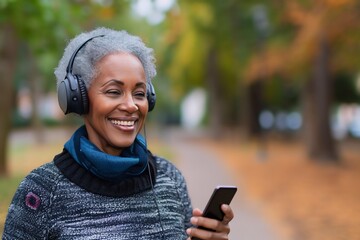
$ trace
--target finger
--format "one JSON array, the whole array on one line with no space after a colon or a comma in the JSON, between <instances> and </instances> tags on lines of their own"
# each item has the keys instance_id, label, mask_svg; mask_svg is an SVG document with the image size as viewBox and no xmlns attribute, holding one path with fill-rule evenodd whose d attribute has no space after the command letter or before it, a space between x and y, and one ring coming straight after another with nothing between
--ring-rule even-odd
<instances>
[{"instance_id":1,"label":"finger","mask_svg":"<svg viewBox=\"0 0 360 240\"><path fill-rule=\"evenodd\" d=\"M221 207L221 208L224 213L225 214L223 219L222 222L224 225L228 225L230 221L234 218L234 214L230 206L225 204L224 203Z\"/></svg>"},{"instance_id":2,"label":"finger","mask_svg":"<svg viewBox=\"0 0 360 240\"><path fill-rule=\"evenodd\" d=\"M196 216L202 216L203 212L203 211L198 208L194 208L196 209L193 209L193 215Z\"/></svg>"},{"instance_id":3,"label":"finger","mask_svg":"<svg viewBox=\"0 0 360 240\"><path fill-rule=\"evenodd\" d=\"M202 229L196 228L189 228L191 229L187 229L187 234L191 236L190 238L191 240L191 237L197 237L201 239L211 239L212 235L213 232Z\"/></svg>"},{"instance_id":4,"label":"finger","mask_svg":"<svg viewBox=\"0 0 360 240\"><path fill-rule=\"evenodd\" d=\"M201 227L217 232L229 233L230 231L229 225L217 220L209 218L201 217L192 217L190 220L190 221L193 225Z\"/></svg>"},{"instance_id":5,"label":"finger","mask_svg":"<svg viewBox=\"0 0 360 240\"><path fill-rule=\"evenodd\" d=\"M202 239L212 239L223 240L227 240L228 238L228 234L224 232L214 232L203 229L195 228L191 228L186 231L188 235L192 237L196 237Z\"/></svg>"}]
</instances>

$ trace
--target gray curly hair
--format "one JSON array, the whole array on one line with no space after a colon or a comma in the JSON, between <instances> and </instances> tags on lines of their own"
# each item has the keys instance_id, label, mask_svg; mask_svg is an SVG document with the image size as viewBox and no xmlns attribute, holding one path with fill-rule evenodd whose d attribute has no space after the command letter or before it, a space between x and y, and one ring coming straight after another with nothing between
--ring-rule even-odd
<instances>
[{"instance_id":1,"label":"gray curly hair","mask_svg":"<svg viewBox=\"0 0 360 240\"><path fill-rule=\"evenodd\" d=\"M96 71L95 64L106 55L117 52L121 52L133 54L135 56L141 61L145 72L147 82L150 83L156 74L155 59L153 53L153 49L146 47L142 40L139 37L131 35L127 32L123 30L122 31L118 31L102 27L89 32L82 33L71 40L65 49L62 57L54 73L56 77L58 86L62 80L63 81L66 75L66 69L69 63L70 58L77 48L87 40L95 36L105 35L102 37L97 37L88 42L77 54L73 66L72 74L80 75L85 84L88 90L92 81L96 76L97 72Z\"/></svg>"}]
</instances>

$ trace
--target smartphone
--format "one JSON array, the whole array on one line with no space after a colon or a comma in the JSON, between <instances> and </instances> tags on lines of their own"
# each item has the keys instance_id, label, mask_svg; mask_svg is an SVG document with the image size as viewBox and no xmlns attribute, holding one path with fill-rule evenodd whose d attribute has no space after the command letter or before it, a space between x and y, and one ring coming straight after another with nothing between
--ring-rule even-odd
<instances>
[{"instance_id":1,"label":"smartphone","mask_svg":"<svg viewBox=\"0 0 360 240\"><path fill-rule=\"evenodd\" d=\"M224 214L221 209L221 204L225 204L229 205L231 202L237 190L237 186L217 186L214 190L203 212L203 216L209 218L215 219L221 221L223 220L224 216ZM212 230L204 228L205 227L198 227L198 228L207 230L212 231ZM193 240L197 240L200 238L194 237L190 238Z\"/></svg>"}]
</instances>

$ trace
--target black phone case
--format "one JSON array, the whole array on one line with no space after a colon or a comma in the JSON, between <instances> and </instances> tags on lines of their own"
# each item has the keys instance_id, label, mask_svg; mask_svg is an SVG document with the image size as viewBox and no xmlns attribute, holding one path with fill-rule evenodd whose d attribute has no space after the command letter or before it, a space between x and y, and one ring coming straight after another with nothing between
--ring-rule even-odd
<instances>
[{"instance_id":1,"label":"black phone case","mask_svg":"<svg viewBox=\"0 0 360 240\"><path fill-rule=\"evenodd\" d=\"M237 186L217 186L214 190L203 212L203 216L209 218L215 219L221 221L223 220L224 214L221 209L221 204L225 204L229 205L231 202L237 190ZM195 240L201 240L197 237L193 237L190 239ZM197 228L201 229L205 229L207 228L199 227ZM213 231L209 229L208 229L206 230Z\"/></svg>"}]
</instances>

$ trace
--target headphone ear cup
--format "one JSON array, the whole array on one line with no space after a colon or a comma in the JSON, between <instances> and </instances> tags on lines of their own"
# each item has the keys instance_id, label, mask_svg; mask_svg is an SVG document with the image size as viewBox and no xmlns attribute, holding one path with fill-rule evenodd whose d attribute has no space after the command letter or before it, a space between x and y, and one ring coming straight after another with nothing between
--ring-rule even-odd
<instances>
[{"instance_id":1,"label":"headphone ear cup","mask_svg":"<svg viewBox=\"0 0 360 240\"><path fill-rule=\"evenodd\" d=\"M156 95L154 87L151 83L148 84L147 93L148 108L148 112L152 111L154 109L156 101Z\"/></svg>"},{"instance_id":2,"label":"headphone ear cup","mask_svg":"<svg viewBox=\"0 0 360 240\"><path fill-rule=\"evenodd\" d=\"M76 76L78 83L79 87L79 91L81 98L80 102L82 109L81 113L78 114L81 114L79 115L88 113L89 107L89 100L88 98L86 86L81 77L76 75Z\"/></svg>"},{"instance_id":3,"label":"headphone ear cup","mask_svg":"<svg viewBox=\"0 0 360 240\"><path fill-rule=\"evenodd\" d=\"M59 105L61 109L64 113L65 114L69 113L68 108L68 104L71 100L70 99L70 92L69 94L70 89L69 84L69 82L66 77L64 80L62 80L58 86L57 91Z\"/></svg>"},{"instance_id":4,"label":"headphone ear cup","mask_svg":"<svg viewBox=\"0 0 360 240\"><path fill-rule=\"evenodd\" d=\"M58 89L58 100L60 107L65 114L72 113L76 113L80 115L88 113L89 104L86 87L80 76L75 75L68 73L63 81L59 84Z\"/></svg>"},{"instance_id":5,"label":"headphone ear cup","mask_svg":"<svg viewBox=\"0 0 360 240\"><path fill-rule=\"evenodd\" d=\"M77 54L80 50L82 48L90 41L95 38L99 37L103 37L106 35L99 35L90 38L87 40L75 50L70 59L66 69L66 75L64 80L59 83L58 88L58 101L61 108L65 114L72 113L76 113L80 115L88 113L89 105L89 101L88 99L86 86L81 78L81 76L72 74L73 65Z\"/></svg>"}]
</instances>

